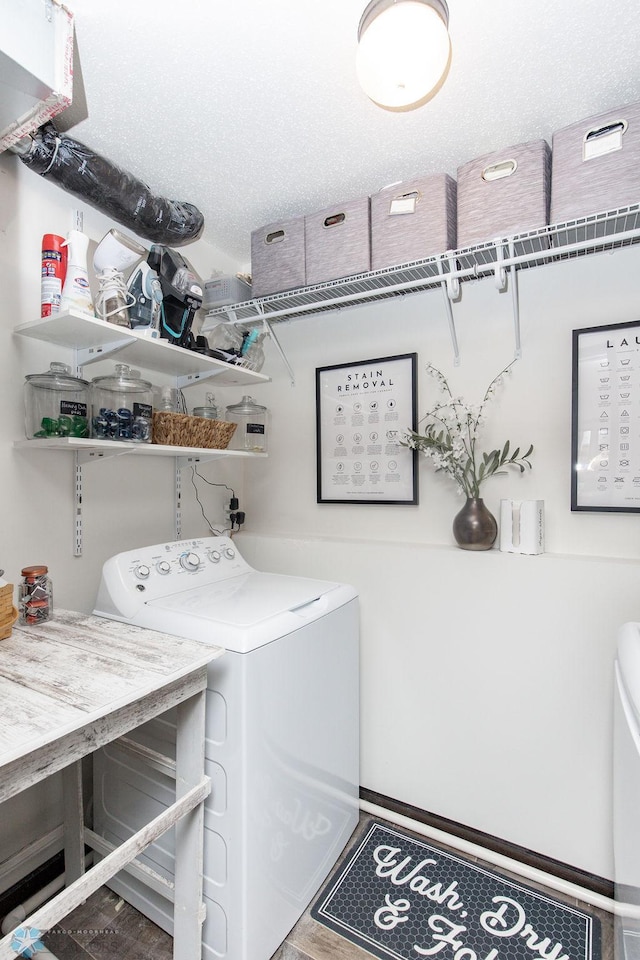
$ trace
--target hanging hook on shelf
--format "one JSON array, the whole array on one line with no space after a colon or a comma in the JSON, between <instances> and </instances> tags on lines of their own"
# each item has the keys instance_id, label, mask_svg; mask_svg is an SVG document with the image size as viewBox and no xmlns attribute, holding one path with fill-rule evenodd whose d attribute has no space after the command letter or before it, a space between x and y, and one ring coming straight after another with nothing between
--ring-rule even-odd
<instances>
[{"instance_id":1,"label":"hanging hook on shelf","mask_svg":"<svg viewBox=\"0 0 640 960\"><path fill-rule=\"evenodd\" d=\"M265 331L272 341L284 364L289 374L291 386L295 386L295 376L293 370L275 333L265 314L263 306L260 302L256 301L256 309L260 316Z\"/></svg>"},{"instance_id":2,"label":"hanging hook on shelf","mask_svg":"<svg viewBox=\"0 0 640 960\"><path fill-rule=\"evenodd\" d=\"M438 258L437 262L438 272L442 276L441 287L443 295L454 355L454 366L459 366L460 360L459 349L452 306L452 300L457 299L460 294L460 285L459 278L454 275L455 267L455 260L449 255L448 260L449 272L445 275L442 264L443 258Z\"/></svg>"},{"instance_id":3,"label":"hanging hook on shelf","mask_svg":"<svg viewBox=\"0 0 640 960\"><path fill-rule=\"evenodd\" d=\"M496 253L496 266L494 272L494 280L497 290L501 292L507 289L507 271L503 264L504 257L503 244L503 240L497 239L494 241Z\"/></svg>"},{"instance_id":4,"label":"hanging hook on shelf","mask_svg":"<svg viewBox=\"0 0 640 960\"><path fill-rule=\"evenodd\" d=\"M448 251L445 255L448 266L448 272L446 278L446 282L447 294L450 300L459 300L461 290L459 277L456 272L457 268L457 264L452 251Z\"/></svg>"},{"instance_id":5,"label":"hanging hook on shelf","mask_svg":"<svg viewBox=\"0 0 640 960\"><path fill-rule=\"evenodd\" d=\"M516 359L520 358L522 353L521 348L520 320L519 305L518 272L517 267L514 263L509 270L509 278L511 289L515 344L515 350L514 354ZM515 249L513 240L509 240L509 256L512 261L515 255Z\"/></svg>"}]
</instances>

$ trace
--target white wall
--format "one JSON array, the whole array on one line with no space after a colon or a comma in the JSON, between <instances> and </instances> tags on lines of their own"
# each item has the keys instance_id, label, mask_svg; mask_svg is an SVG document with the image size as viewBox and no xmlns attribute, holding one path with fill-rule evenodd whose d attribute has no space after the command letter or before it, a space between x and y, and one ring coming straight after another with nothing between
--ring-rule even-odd
<instances>
[{"instance_id":1,"label":"white wall","mask_svg":"<svg viewBox=\"0 0 640 960\"><path fill-rule=\"evenodd\" d=\"M539 557L463 552L453 545L451 522L461 503L450 480L420 461L420 506L316 504L315 417L315 368L417 350L419 361L419 412L429 408L437 394L423 367L431 360L448 376L454 392L479 401L489 380L514 356L511 295L498 293L490 278L466 286L454 308L461 353L460 366L454 367L441 291L279 325L276 332L297 374L292 388L272 352L267 360L274 382L253 392L272 412L269 461L245 466L247 525L239 541L246 556L259 567L351 582L360 590L362 611L362 735L361 782L364 786L606 877L611 877L611 697L616 628L626 620L640 619L640 516L570 512L571 329L637 318L639 248L521 272L520 277L522 356L489 412L486 443L534 443L533 471L490 480L484 489L486 503L498 515L501 497L544 499L548 553Z\"/></svg>"},{"instance_id":2,"label":"white wall","mask_svg":"<svg viewBox=\"0 0 640 960\"><path fill-rule=\"evenodd\" d=\"M611 726L612 666L617 625L640 616L636 585L640 568L639 518L634 515L572 514L569 508L570 462L571 328L636 318L640 250L632 249L521 273L522 358L491 411L487 440L535 443L532 474L493 479L486 487L485 500L496 513L501 496L545 499L548 554L538 557L463 552L452 545L451 521L460 504L452 485L421 462L419 506L318 505L315 500L315 367L414 351L419 355L419 410L428 409L434 394L423 368L429 359L449 375L453 390L474 401L514 352L509 294L498 294L490 279L467 285L454 308L461 351L461 366L454 368L440 291L280 325L276 331L296 371L294 388L271 347L264 370L274 381L250 391L271 410L270 457L241 467L202 466L208 479L232 483L248 519L238 541L247 558L261 568L354 582L361 594L362 785L611 878ZM0 565L15 582L24 563L49 563L58 605L90 611L103 560L114 552L173 537L173 461L113 459L84 469L84 556L73 558L73 458L63 453L17 452L11 445L22 433L22 386L25 373L40 372L67 353L12 336L13 325L38 316L40 243L42 232L66 233L78 202L5 155L0 156L0 273L4 321L0 327L4 517ZM205 277L213 266L227 268L222 255L198 241L183 251ZM186 481L184 485L186 538L208 533ZM97 241L114 224L86 208L84 229ZM0 859L17 848L16 824L10 817L0 829ZM199 484L211 520L220 518L224 497ZM215 391L219 400L237 401L241 390ZM201 401L205 387L189 388L189 406Z\"/></svg>"},{"instance_id":3,"label":"white wall","mask_svg":"<svg viewBox=\"0 0 640 960\"><path fill-rule=\"evenodd\" d=\"M170 458L129 459L120 457L86 466L83 470L83 518L84 548L82 557L73 557L74 501L74 455L61 452L20 451L13 448L14 441L24 437L23 388L25 374L46 372L52 359L73 363L72 351L13 336L14 326L40 317L40 253L43 232L67 234L72 225L72 210L83 210L85 231L95 243L113 226L126 230L24 167L14 155L0 154L0 290L1 296L0 351L0 442L2 446L2 516L0 546L0 567L9 581L18 584L23 565L47 563L54 586L54 605L91 612L103 561L115 552L174 538L174 461ZM56 823L57 784L51 784L7 805L0 817L0 864L36 834L50 829ZM225 256L199 240L184 249L184 254L204 279L213 269L234 269ZM208 533L191 487L191 471L183 471L183 534L186 538ZM222 523L229 492L196 480L210 522ZM210 481L238 483L237 471L203 463L198 470ZM84 369L85 378L113 371L114 363L127 360L118 354L116 358ZM209 382L185 390L189 406L204 402L204 392L213 385ZM155 374L148 374L154 382L162 383Z\"/></svg>"}]
</instances>

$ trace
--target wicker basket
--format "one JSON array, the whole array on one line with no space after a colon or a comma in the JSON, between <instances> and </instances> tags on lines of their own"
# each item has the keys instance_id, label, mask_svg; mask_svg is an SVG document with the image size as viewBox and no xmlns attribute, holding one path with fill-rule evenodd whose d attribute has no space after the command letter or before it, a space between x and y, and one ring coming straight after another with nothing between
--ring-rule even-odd
<instances>
[{"instance_id":1,"label":"wicker basket","mask_svg":"<svg viewBox=\"0 0 640 960\"><path fill-rule=\"evenodd\" d=\"M13 584L5 584L0 590L0 640L6 639L10 637L12 632L12 627L18 617L18 611L13 604Z\"/></svg>"},{"instance_id":2,"label":"wicker basket","mask_svg":"<svg viewBox=\"0 0 640 960\"><path fill-rule=\"evenodd\" d=\"M154 444L200 448L226 449L235 431L237 424L203 417L196 417L170 412L160 411L153 414L153 430L152 439Z\"/></svg>"}]
</instances>

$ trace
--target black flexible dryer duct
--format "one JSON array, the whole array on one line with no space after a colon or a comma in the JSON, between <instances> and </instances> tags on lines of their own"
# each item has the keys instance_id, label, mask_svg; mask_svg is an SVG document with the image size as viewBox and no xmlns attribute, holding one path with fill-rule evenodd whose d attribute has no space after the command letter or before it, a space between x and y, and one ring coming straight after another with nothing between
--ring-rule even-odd
<instances>
[{"instance_id":1,"label":"black flexible dryer duct","mask_svg":"<svg viewBox=\"0 0 640 960\"><path fill-rule=\"evenodd\" d=\"M15 151L25 165L47 179L51 180L73 195L87 202L143 238L153 243L171 246L180 246L198 238L204 226L204 218L201 212L191 204L154 196L147 185L79 142L57 131L53 123L47 123L32 134L30 143L25 149L23 140Z\"/></svg>"}]
</instances>

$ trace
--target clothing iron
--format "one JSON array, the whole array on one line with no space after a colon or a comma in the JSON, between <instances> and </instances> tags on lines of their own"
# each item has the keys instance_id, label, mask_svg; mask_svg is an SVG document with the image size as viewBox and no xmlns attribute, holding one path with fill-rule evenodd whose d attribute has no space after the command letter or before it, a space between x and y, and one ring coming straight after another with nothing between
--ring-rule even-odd
<instances>
[{"instance_id":1,"label":"clothing iron","mask_svg":"<svg viewBox=\"0 0 640 960\"><path fill-rule=\"evenodd\" d=\"M99 285L99 291L96 301L96 312L99 318L121 326L129 326L129 309L133 304L132 298L128 293L123 274L148 253L147 249L136 241L115 229L111 229L98 244L93 257L93 266Z\"/></svg>"},{"instance_id":2,"label":"clothing iron","mask_svg":"<svg viewBox=\"0 0 640 960\"><path fill-rule=\"evenodd\" d=\"M147 259L147 264L158 276L163 298L160 307L160 336L175 345L193 349L195 341L191 331L191 326L196 312L202 304L203 290L201 282L185 259L177 252L165 246L153 244Z\"/></svg>"},{"instance_id":3,"label":"clothing iron","mask_svg":"<svg viewBox=\"0 0 640 960\"><path fill-rule=\"evenodd\" d=\"M159 326L163 296L159 277L145 260L136 266L128 279L127 290L133 302L129 307L129 321L131 328L151 338L156 338L160 336Z\"/></svg>"}]
</instances>

